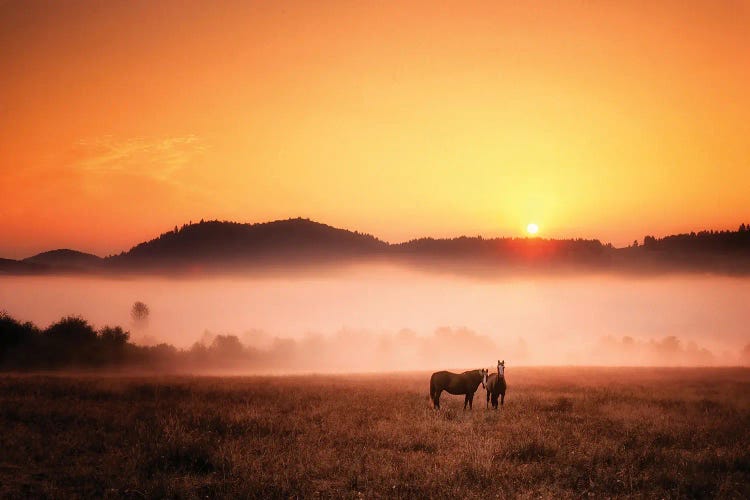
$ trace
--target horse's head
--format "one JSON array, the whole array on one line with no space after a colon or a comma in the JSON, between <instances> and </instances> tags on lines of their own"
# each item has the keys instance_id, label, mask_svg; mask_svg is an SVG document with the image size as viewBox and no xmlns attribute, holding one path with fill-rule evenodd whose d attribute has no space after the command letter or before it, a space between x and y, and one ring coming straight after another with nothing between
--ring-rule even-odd
<instances>
[{"instance_id":1,"label":"horse's head","mask_svg":"<svg viewBox=\"0 0 750 500\"><path fill-rule=\"evenodd\" d=\"M498 377L504 377L504 372L505 364L504 360L500 361L499 359L498 362L497 367Z\"/></svg>"},{"instance_id":2,"label":"horse's head","mask_svg":"<svg viewBox=\"0 0 750 500\"><path fill-rule=\"evenodd\" d=\"M486 390L488 375L488 369L481 369L482 377L482 385Z\"/></svg>"}]
</instances>

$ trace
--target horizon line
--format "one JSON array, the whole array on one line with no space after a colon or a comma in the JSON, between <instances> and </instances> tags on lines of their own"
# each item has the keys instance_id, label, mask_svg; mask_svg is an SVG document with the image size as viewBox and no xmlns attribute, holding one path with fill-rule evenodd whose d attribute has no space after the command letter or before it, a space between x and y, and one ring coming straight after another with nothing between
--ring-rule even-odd
<instances>
[{"instance_id":1,"label":"horizon line","mask_svg":"<svg viewBox=\"0 0 750 500\"><path fill-rule=\"evenodd\" d=\"M173 226L181 228L208 223L228 223L249 226L263 224L269 224L287 221L302 220L344 231L370 236L390 246L403 244L423 239L442 240L448 240L464 238L470 238L490 240L502 239L521 240L564 241L582 240L587 241L598 241L604 246L610 246L615 249L622 249L629 248L633 245L628 245L617 247L611 242L606 242L596 237L589 237L573 236L562 238L547 238L539 235L507 236L490 236L461 234L457 236L444 236L440 237L430 236L419 236L406 240L393 242L382 238L372 233L336 226L307 217L298 216L286 218L255 222L242 222L234 220L225 220L214 219L208 220L201 218L199 222L194 222L190 218L188 223ZM127 250L123 250L119 253L112 253L102 256L97 253L66 247L53 248L35 253L26 257L14 258L0 256L0 258L5 259L20 261L46 253L60 251L74 251L95 256L104 259L128 252L139 245L156 239L162 235L175 231L173 229L142 240L130 246ZM732 232L737 230L731 229L705 229L693 230L687 232L666 234L658 236L651 234L632 240L642 246L642 239L650 235L658 239L673 236L706 232ZM746 223L740 223L737 227L740 227Z\"/></svg>"}]
</instances>

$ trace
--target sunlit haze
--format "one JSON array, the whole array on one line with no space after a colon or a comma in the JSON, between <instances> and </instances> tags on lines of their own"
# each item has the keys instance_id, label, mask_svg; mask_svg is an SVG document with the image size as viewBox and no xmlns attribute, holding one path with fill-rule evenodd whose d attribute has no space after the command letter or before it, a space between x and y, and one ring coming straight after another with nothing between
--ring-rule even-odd
<instances>
[{"instance_id":1,"label":"sunlit haze","mask_svg":"<svg viewBox=\"0 0 750 500\"><path fill-rule=\"evenodd\" d=\"M354 371L427 369L435 365L458 368L489 363L496 352L514 365L550 364L643 365L737 365L747 342L746 298L750 292L750 283L747 279L684 277L638 279L597 276L563 279L519 279L486 281L408 272L396 268L367 266L338 276L176 280L165 279L21 278L0 279L0 304L19 319L32 321L44 327L68 314L82 314L98 327L117 323L131 330L133 340L144 345L166 342L186 349L196 342L210 343L215 335L236 335L246 346L283 350L277 365L289 370ZM152 308L149 324L142 329L133 323L128 312L134 300L143 300ZM295 344L303 361L284 365L295 356Z\"/></svg>"},{"instance_id":2,"label":"sunlit haze","mask_svg":"<svg viewBox=\"0 0 750 500\"><path fill-rule=\"evenodd\" d=\"M254 222L301 216L373 234L393 243L419 236L523 236L529 219L544 225L544 237L589 237L623 246L646 234L662 235L702 228L733 229L748 213L750 111L750 7L746 2L666 1L614 2L232 2L159 1L0 2L0 230L0 257L19 258L53 248L70 247L102 255L117 253L176 225L203 218Z\"/></svg>"}]
</instances>

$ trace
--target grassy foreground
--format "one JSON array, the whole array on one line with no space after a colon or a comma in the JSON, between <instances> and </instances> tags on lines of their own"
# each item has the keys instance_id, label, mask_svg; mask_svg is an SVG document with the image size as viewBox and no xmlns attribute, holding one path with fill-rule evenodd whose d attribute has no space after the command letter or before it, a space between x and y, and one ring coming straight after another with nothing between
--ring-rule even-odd
<instances>
[{"instance_id":1,"label":"grassy foreground","mask_svg":"<svg viewBox=\"0 0 750 500\"><path fill-rule=\"evenodd\" d=\"M427 399L429 374L328 376L244 377L1 376L0 389L0 496L23 497L314 497L583 497L750 497L750 369L680 369L510 368L506 371L509 387L505 407L500 411L485 410L484 392L476 392L474 411L462 411L462 397L443 395L441 412L430 410Z\"/></svg>"}]
</instances>

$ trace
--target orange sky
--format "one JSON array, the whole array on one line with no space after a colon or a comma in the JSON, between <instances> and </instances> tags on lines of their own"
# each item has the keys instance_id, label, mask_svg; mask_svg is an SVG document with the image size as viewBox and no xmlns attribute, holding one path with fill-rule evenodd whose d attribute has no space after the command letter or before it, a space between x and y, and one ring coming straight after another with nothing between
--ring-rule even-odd
<instances>
[{"instance_id":1,"label":"orange sky","mask_svg":"<svg viewBox=\"0 0 750 500\"><path fill-rule=\"evenodd\" d=\"M528 222L536 222L545 237L596 237L621 246L641 237L704 228L733 228L750 218L750 3L742 1L400 2L195 2L183 1L33 2L24 0L0 4L0 257L22 257L51 248L70 247L103 255L120 251L183 222L217 218L251 222L301 216L399 241L420 235L521 235Z\"/></svg>"}]
</instances>

